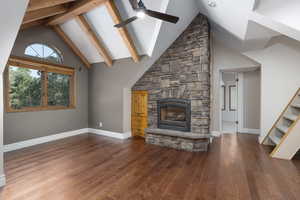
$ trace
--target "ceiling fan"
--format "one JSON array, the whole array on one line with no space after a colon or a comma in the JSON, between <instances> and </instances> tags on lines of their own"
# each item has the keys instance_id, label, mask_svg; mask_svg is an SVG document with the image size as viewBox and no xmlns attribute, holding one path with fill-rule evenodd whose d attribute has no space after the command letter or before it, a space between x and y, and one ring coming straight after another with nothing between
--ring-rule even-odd
<instances>
[{"instance_id":1,"label":"ceiling fan","mask_svg":"<svg viewBox=\"0 0 300 200\"><path fill-rule=\"evenodd\" d=\"M140 18L144 18L146 14L147 15L154 18L161 19L161 20L176 24L180 18L175 16L151 10L148 10L142 1L143 0L129 0L130 3L133 9L133 10L137 12L136 16L130 18L118 24L114 25L115 27L119 28L123 27L132 22Z\"/></svg>"}]
</instances>

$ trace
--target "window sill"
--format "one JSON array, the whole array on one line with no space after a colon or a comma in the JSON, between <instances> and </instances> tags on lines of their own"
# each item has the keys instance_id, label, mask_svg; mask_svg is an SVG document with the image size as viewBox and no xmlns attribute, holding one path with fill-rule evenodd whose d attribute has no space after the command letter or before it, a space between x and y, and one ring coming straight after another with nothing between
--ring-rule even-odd
<instances>
[{"instance_id":1,"label":"window sill","mask_svg":"<svg viewBox=\"0 0 300 200\"><path fill-rule=\"evenodd\" d=\"M30 112L47 111L64 110L66 110L76 109L76 106L67 106L69 107L61 106L50 106L46 107L35 107L25 108L17 110L9 108L5 111L8 113L13 113L26 112Z\"/></svg>"}]
</instances>

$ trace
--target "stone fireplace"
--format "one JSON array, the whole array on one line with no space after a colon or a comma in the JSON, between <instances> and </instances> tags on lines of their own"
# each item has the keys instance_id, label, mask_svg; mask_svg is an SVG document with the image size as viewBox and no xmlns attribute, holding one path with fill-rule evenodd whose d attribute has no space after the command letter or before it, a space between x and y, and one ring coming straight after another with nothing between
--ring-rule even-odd
<instances>
[{"instance_id":1,"label":"stone fireplace","mask_svg":"<svg viewBox=\"0 0 300 200\"><path fill-rule=\"evenodd\" d=\"M191 105L190 100L185 99L167 98L165 99L158 100L157 105L158 115L158 128L165 129L184 131L188 132L190 131L191 119Z\"/></svg>"},{"instance_id":2,"label":"stone fireplace","mask_svg":"<svg viewBox=\"0 0 300 200\"><path fill-rule=\"evenodd\" d=\"M208 146L210 136L209 132L210 114L210 75L209 26L207 18L203 15L199 14L188 27L151 67L144 74L136 83L131 90L148 90L148 129L146 129L146 142L152 144L179 149L190 151L206 151Z\"/></svg>"}]
</instances>

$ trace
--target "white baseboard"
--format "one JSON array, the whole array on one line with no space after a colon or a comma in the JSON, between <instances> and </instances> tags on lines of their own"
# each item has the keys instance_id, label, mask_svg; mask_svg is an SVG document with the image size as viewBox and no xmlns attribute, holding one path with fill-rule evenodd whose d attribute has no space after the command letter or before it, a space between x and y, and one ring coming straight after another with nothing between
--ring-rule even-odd
<instances>
[{"instance_id":1,"label":"white baseboard","mask_svg":"<svg viewBox=\"0 0 300 200\"><path fill-rule=\"evenodd\" d=\"M244 129L237 131L240 133L244 133L251 134L260 135L260 129L252 129L242 128ZM215 137L219 137L223 134L235 134L235 132L223 131L212 131L211 134Z\"/></svg>"},{"instance_id":2,"label":"white baseboard","mask_svg":"<svg viewBox=\"0 0 300 200\"><path fill-rule=\"evenodd\" d=\"M88 128L85 128L81 129L65 132L47 136L43 137L36 138L19 142L14 143L6 145L4 145L4 152L7 152L16 150L36 145L53 141L69 137L87 133L92 133L104 136L106 136L118 139L127 139L131 137L131 132L121 133L108 131L104 130Z\"/></svg>"},{"instance_id":3,"label":"white baseboard","mask_svg":"<svg viewBox=\"0 0 300 200\"><path fill-rule=\"evenodd\" d=\"M97 134L99 135L106 136L119 139L127 139L131 137L131 132L122 133L109 131L98 129L89 128L89 133Z\"/></svg>"},{"instance_id":4,"label":"white baseboard","mask_svg":"<svg viewBox=\"0 0 300 200\"><path fill-rule=\"evenodd\" d=\"M253 134L259 135L260 133L260 129L252 129L244 128L238 132L242 133Z\"/></svg>"},{"instance_id":5,"label":"white baseboard","mask_svg":"<svg viewBox=\"0 0 300 200\"><path fill-rule=\"evenodd\" d=\"M16 150L32 146L44 143L61 139L89 132L89 130L88 128L85 128L81 129L65 132L47 136L43 137L36 138L19 142L6 145L4 145L4 152L7 152Z\"/></svg>"},{"instance_id":6,"label":"white baseboard","mask_svg":"<svg viewBox=\"0 0 300 200\"><path fill-rule=\"evenodd\" d=\"M236 132L234 131L230 132L232 131L220 131L221 136L223 134L236 134Z\"/></svg>"},{"instance_id":7,"label":"white baseboard","mask_svg":"<svg viewBox=\"0 0 300 200\"><path fill-rule=\"evenodd\" d=\"M1 175L0 176L0 187L3 187L6 183L6 179L4 174L3 174Z\"/></svg>"}]
</instances>

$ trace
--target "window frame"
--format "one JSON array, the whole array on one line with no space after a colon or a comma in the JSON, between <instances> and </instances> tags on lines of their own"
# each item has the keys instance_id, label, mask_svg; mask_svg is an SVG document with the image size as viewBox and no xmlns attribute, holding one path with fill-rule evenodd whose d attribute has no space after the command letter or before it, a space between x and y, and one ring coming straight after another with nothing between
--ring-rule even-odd
<instances>
[{"instance_id":1,"label":"window frame","mask_svg":"<svg viewBox=\"0 0 300 200\"><path fill-rule=\"evenodd\" d=\"M232 100L232 88L236 88L235 89L237 93L237 86L235 85L230 85L228 86L229 90L229 111L236 111L237 109L237 101L236 100L236 105L235 106L236 108L234 108L233 109ZM235 99L237 95L238 94L236 94Z\"/></svg>"},{"instance_id":2,"label":"window frame","mask_svg":"<svg viewBox=\"0 0 300 200\"><path fill-rule=\"evenodd\" d=\"M47 62L54 63L60 65L62 65L64 58L62 52L56 47L52 45L50 45L46 43L36 42L35 42L28 44L24 49L24 56L30 59L35 59L39 60L43 62ZM31 47L32 48L31 46L36 44L41 45L49 48L53 50L58 56L60 61L58 62L52 61L48 59L47 59L44 57L40 57L26 54L25 51L26 53L27 48Z\"/></svg>"},{"instance_id":3,"label":"window frame","mask_svg":"<svg viewBox=\"0 0 300 200\"><path fill-rule=\"evenodd\" d=\"M38 111L55 110L72 109L76 108L75 77L75 69L70 67L59 64L43 61L39 61L27 58L19 57L15 56L11 56L7 64L5 71L5 106L6 112L21 112ZM15 109L11 107L10 102L10 94L9 66L13 66L38 70L42 71L41 79L42 85L41 106L31 106L25 107L21 109ZM69 102L70 102L69 106L49 106L48 103L48 72L51 72L60 74L69 75L70 77L69 98Z\"/></svg>"}]
</instances>

